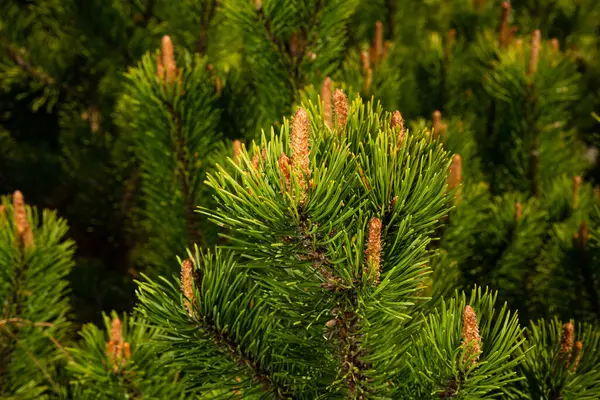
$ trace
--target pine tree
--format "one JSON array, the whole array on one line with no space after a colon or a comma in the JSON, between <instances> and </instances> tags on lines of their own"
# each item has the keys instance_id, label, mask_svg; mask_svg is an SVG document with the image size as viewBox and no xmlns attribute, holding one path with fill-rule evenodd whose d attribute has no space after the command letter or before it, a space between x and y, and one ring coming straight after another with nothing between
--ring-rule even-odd
<instances>
[{"instance_id":1,"label":"pine tree","mask_svg":"<svg viewBox=\"0 0 600 400\"><path fill-rule=\"evenodd\" d=\"M140 237L149 236L140 252L143 258L138 263L166 267L175 256L194 244L211 245L214 236L194 211L195 205L206 204L210 200L202 183L204 175L216 160L225 154L226 148L218 132L218 124L221 112L216 103L220 90L219 83L204 58L184 53L177 60L171 38L164 35L160 52L154 55L146 54L137 68L132 68L128 74L128 85L119 105L120 123L131 135L133 153L137 159L141 188L141 214L139 226Z\"/></svg>"},{"instance_id":2,"label":"pine tree","mask_svg":"<svg viewBox=\"0 0 600 400\"><path fill-rule=\"evenodd\" d=\"M12 198L2 197L0 208L0 286L0 298L2 306L2 316L0 320L0 397L7 399L44 399L64 393L64 387L59 379L58 367L63 362L65 350L62 343L69 337L70 323L67 319L69 306L66 276L73 266L73 242L65 238L67 227L65 220L58 217L55 212L44 210L40 213L34 208L27 206L20 191L16 191Z\"/></svg>"},{"instance_id":3,"label":"pine tree","mask_svg":"<svg viewBox=\"0 0 600 400\"><path fill-rule=\"evenodd\" d=\"M322 102L303 104L291 120L285 120L279 134L266 135L249 153L243 150L232 174L221 167L207 179L216 192L218 207L214 210L202 209L217 223L228 229L229 251L206 252L197 250L181 263L181 280L146 280L139 285L140 309L152 324L164 330L173 365L180 367L201 390L226 389L232 397L317 398L403 398L451 390L488 394L507 386L521 357L504 363L517 350L521 327L504 309L495 317L492 296L476 292L467 303L464 297L452 301L435 313L417 318L418 304L425 300L419 293L429 271L425 264L432 254L426 249L437 223L446 212L451 196L445 193L448 157L438 141L424 131L404 132L393 114L382 111L380 106L356 100L349 104L344 93L337 88L333 95L333 123L328 122ZM441 362L450 364L445 368L432 372L428 383L416 377L422 372L418 365L435 350L428 335L448 352ZM487 367L465 375L480 354ZM477 318L481 318L484 344L479 341ZM435 330L447 323L449 328L439 337ZM509 324L510 329L498 330L502 324Z\"/></svg>"}]
</instances>

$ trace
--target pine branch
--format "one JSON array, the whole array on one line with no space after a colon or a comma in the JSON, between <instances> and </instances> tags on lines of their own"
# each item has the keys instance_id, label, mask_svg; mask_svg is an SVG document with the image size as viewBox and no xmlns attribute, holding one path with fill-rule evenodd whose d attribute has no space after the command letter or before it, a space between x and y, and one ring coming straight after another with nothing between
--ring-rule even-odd
<instances>
[{"instance_id":1,"label":"pine branch","mask_svg":"<svg viewBox=\"0 0 600 400\"><path fill-rule=\"evenodd\" d=\"M201 243L202 237L197 216L194 211L196 205L194 200L191 196L191 189L188 183L187 177L192 170L190 161L185 151L186 147L185 138L182 131L181 117L174 109L171 103L166 103L166 107L174 122L175 128L175 135L174 139L176 157L178 162L178 170L176 173L179 178L179 184L182 192L183 200L185 221L187 229L189 247L193 247L194 244Z\"/></svg>"}]
</instances>

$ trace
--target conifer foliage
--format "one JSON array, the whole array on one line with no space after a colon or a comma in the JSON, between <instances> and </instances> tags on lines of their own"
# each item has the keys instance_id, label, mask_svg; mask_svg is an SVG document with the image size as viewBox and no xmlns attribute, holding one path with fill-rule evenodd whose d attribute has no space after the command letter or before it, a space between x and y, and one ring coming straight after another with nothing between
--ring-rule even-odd
<instances>
[{"instance_id":1,"label":"conifer foliage","mask_svg":"<svg viewBox=\"0 0 600 400\"><path fill-rule=\"evenodd\" d=\"M59 395L64 392L64 385L56 379L58 366L63 363L65 350L62 342L68 337L70 324L67 319L69 306L66 276L73 266L74 242L65 238L67 231L66 221L58 217L55 212L45 210L41 212L25 204L23 194L17 190L11 198L2 196L0 210L0 296L2 307L0 323L0 397L10 399L41 399Z\"/></svg>"},{"instance_id":2,"label":"conifer foliage","mask_svg":"<svg viewBox=\"0 0 600 400\"><path fill-rule=\"evenodd\" d=\"M66 238L66 222L55 213L26 206L20 191L0 201L0 397L10 399L489 399L600 399L600 251L600 192L593 188L598 146L591 109L599 109L600 5L597 1L373 0L205 0L201 1L55 0L19 2L0 0L0 98L0 125L20 107L53 114L59 128L46 136L20 129L28 123L0 126L0 191L12 192L17 186L52 192L30 196L55 205L73 224L81 252L71 286L80 293L101 283L115 293L123 288L103 273L94 275L84 254L97 254L127 283L137 278L137 301L133 314L120 310L101 315L101 327L86 323L77 336L70 317L66 279L73 265L74 242ZM101 299L115 296L100 294L95 308L111 311Z\"/></svg>"},{"instance_id":3,"label":"conifer foliage","mask_svg":"<svg viewBox=\"0 0 600 400\"><path fill-rule=\"evenodd\" d=\"M424 131L403 132L396 115L382 111L380 106L357 99L349 105L345 94L337 88L333 96L333 124L329 125L322 103L306 103L283 125L280 132L241 152L235 171L230 173L221 167L207 179L215 189L218 203L216 210L202 209L217 223L227 228L230 250L205 253L197 251L182 263L182 275L178 285L166 280L152 280L140 283L140 310L154 324L167 332L163 341L171 355L172 362L189 374L190 382L204 391L227 386L233 397L316 398L416 398L450 390L484 394L501 393L515 372L511 370L522 358L510 356L518 349L521 327L504 309L495 315L491 296L477 292L467 305L464 296L430 316L410 318L424 300L418 295L428 271L426 264L431 255L427 247L438 221L447 212L451 196L445 192L449 157L438 141ZM439 370L431 370L432 346L444 346ZM427 382L417 378L423 372L418 363L427 363L432 375ZM407 387L407 377L416 379Z\"/></svg>"},{"instance_id":4,"label":"conifer foliage","mask_svg":"<svg viewBox=\"0 0 600 400\"><path fill-rule=\"evenodd\" d=\"M156 355L156 350L151 341L161 333L149 326L137 317L120 316L113 312L111 316L103 315L104 330L91 324L84 326L81 332L82 341L77 348L70 349L69 373L72 383L71 394L74 399L121 399L138 398L161 399L183 399L183 386L179 384L177 371L163 369L160 357Z\"/></svg>"}]
</instances>

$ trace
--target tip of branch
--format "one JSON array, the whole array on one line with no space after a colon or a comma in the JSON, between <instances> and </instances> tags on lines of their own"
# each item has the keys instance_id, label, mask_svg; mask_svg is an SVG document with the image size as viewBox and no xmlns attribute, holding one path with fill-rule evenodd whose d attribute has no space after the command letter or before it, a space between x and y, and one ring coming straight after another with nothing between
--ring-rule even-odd
<instances>
[{"instance_id":1,"label":"tip of branch","mask_svg":"<svg viewBox=\"0 0 600 400\"><path fill-rule=\"evenodd\" d=\"M538 29L532 33L531 44L531 50L528 71L528 75L532 76L536 73L538 65L541 39L541 31Z\"/></svg>"},{"instance_id":2,"label":"tip of branch","mask_svg":"<svg viewBox=\"0 0 600 400\"><path fill-rule=\"evenodd\" d=\"M443 123L442 119L442 115L440 111L438 110L437 110L432 113L432 119L434 135L437 137L446 133L447 129L447 124Z\"/></svg>"},{"instance_id":3,"label":"tip of branch","mask_svg":"<svg viewBox=\"0 0 600 400\"><path fill-rule=\"evenodd\" d=\"M519 222L521 220L522 216L522 205L520 202L516 202L515 205L515 218L516 222Z\"/></svg>"},{"instance_id":4,"label":"tip of branch","mask_svg":"<svg viewBox=\"0 0 600 400\"><path fill-rule=\"evenodd\" d=\"M377 21L375 25L375 32L373 44L374 52L374 60L372 60L374 64L378 64L381 59L383 55L383 24L381 21Z\"/></svg>"},{"instance_id":5,"label":"tip of branch","mask_svg":"<svg viewBox=\"0 0 600 400\"><path fill-rule=\"evenodd\" d=\"M281 184L282 190L282 194L289 190L290 182L290 161L289 157L285 154L281 154L281 155L278 161L278 164L281 175L282 180Z\"/></svg>"},{"instance_id":6,"label":"tip of branch","mask_svg":"<svg viewBox=\"0 0 600 400\"><path fill-rule=\"evenodd\" d=\"M377 217L372 217L369 222L368 227L367 247L366 252L368 269L367 274L372 280L374 287L380 282L381 264L381 237L382 221Z\"/></svg>"},{"instance_id":7,"label":"tip of branch","mask_svg":"<svg viewBox=\"0 0 600 400\"><path fill-rule=\"evenodd\" d=\"M307 111L303 108L299 108L294 115L292 122L291 140L292 158L292 166L300 173L302 173L308 176L310 172L309 167L309 159L310 123Z\"/></svg>"},{"instance_id":8,"label":"tip of branch","mask_svg":"<svg viewBox=\"0 0 600 400\"><path fill-rule=\"evenodd\" d=\"M33 231L27 219L26 205L24 199L22 192L18 190L13 193L13 201L14 217L18 236L21 244L26 248L32 248L34 245Z\"/></svg>"},{"instance_id":9,"label":"tip of branch","mask_svg":"<svg viewBox=\"0 0 600 400\"><path fill-rule=\"evenodd\" d=\"M236 164L239 163L239 158L242 151L242 144L240 140L234 140L232 144L233 152L233 159Z\"/></svg>"},{"instance_id":10,"label":"tip of branch","mask_svg":"<svg viewBox=\"0 0 600 400\"><path fill-rule=\"evenodd\" d=\"M177 73L177 69L175 61L173 45L170 36L164 35L161 41L162 65L164 69L166 74L165 78L167 83L171 83L175 81Z\"/></svg>"},{"instance_id":11,"label":"tip of branch","mask_svg":"<svg viewBox=\"0 0 600 400\"><path fill-rule=\"evenodd\" d=\"M455 154L452 159L450 167L450 172L448 180L448 186L449 190L453 190L457 188L461 184L462 180L462 158L459 154Z\"/></svg>"},{"instance_id":12,"label":"tip of branch","mask_svg":"<svg viewBox=\"0 0 600 400\"><path fill-rule=\"evenodd\" d=\"M348 100L345 93L340 89L336 89L334 93L334 105L336 120L337 125L339 130L342 131L345 127L347 122L348 116Z\"/></svg>"},{"instance_id":13,"label":"tip of branch","mask_svg":"<svg viewBox=\"0 0 600 400\"><path fill-rule=\"evenodd\" d=\"M582 180L581 176L576 176L573 178L572 193L572 200L573 208L577 207L579 203L580 195L581 190Z\"/></svg>"},{"instance_id":14,"label":"tip of branch","mask_svg":"<svg viewBox=\"0 0 600 400\"><path fill-rule=\"evenodd\" d=\"M401 111L395 110L392 114L391 121L391 125L392 129L396 129L396 127L399 132L398 139L398 145L399 145L403 142L405 135L405 131L404 120L400 112Z\"/></svg>"},{"instance_id":15,"label":"tip of branch","mask_svg":"<svg viewBox=\"0 0 600 400\"><path fill-rule=\"evenodd\" d=\"M181 290L184 297L184 304L187 310L190 317L193 317L194 313L193 307L195 302L195 298L193 290L193 263L189 258L182 262L181 269Z\"/></svg>"},{"instance_id":16,"label":"tip of branch","mask_svg":"<svg viewBox=\"0 0 600 400\"><path fill-rule=\"evenodd\" d=\"M502 2L502 13L500 25L500 31L499 44L501 48L505 48L508 43L510 32L509 24L508 20L511 9L511 4L507 1Z\"/></svg>"},{"instance_id":17,"label":"tip of branch","mask_svg":"<svg viewBox=\"0 0 600 400\"><path fill-rule=\"evenodd\" d=\"M559 354L564 360L566 365L570 364L571 358L571 353L573 348L574 332L574 325L570 322L566 322L568 323L563 324L562 330L562 334L560 344Z\"/></svg>"},{"instance_id":18,"label":"tip of branch","mask_svg":"<svg viewBox=\"0 0 600 400\"><path fill-rule=\"evenodd\" d=\"M323 82L321 88L321 100L323 103L324 120L326 125L331 128L333 126L332 109L332 87L333 83L330 77L328 75Z\"/></svg>"},{"instance_id":19,"label":"tip of branch","mask_svg":"<svg viewBox=\"0 0 600 400\"><path fill-rule=\"evenodd\" d=\"M481 352L481 344L482 346L481 338L479 334L479 327L476 313L471 306L467 305L463 311L463 324L462 333L463 345L466 349L466 352L464 356L463 362L467 363L470 358L472 363L469 367L475 365L479 357L479 353Z\"/></svg>"}]
</instances>

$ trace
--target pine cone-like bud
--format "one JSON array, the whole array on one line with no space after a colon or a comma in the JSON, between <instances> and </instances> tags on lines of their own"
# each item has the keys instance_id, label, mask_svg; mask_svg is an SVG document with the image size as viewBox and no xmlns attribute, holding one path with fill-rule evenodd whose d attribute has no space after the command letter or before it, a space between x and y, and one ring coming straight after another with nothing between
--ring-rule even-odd
<instances>
[{"instance_id":1,"label":"pine cone-like bud","mask_svg":"<svg viewBox=\"0 0 600 400\"><path fill-rule=\"evenodd\" d=\"M445 134L447 130L447 124L445 124L442 120L442 116L440 111L438 110L437 110L433 112L432 117L433 126L434 134L437 138L438 137Z\"/></svg>"},{"instance_id":2,"label":"pine cone-like bud","mask_svg":"<svg viewBox=\"0 0 600 400\"><path fill-rule=\"evenodd\" d=\"M572 197L572 206L573 208L577 208L579 204L581 187L582 183L582 179L581 176L576 176L573 178Z\"/></svg>"},{"instance_id":3,"label":"pine cone-like bud","mask_svg":"<svg viewBox=\"0 0 600 400\"><path fill-rule=\"evenodd\" d=\"M112 320L109 341L107 344L107 355L109 359L113 362L113 366L116 371L119 366L118 364L122 357L123 346L122 327L121 320L117 317Z\"/></svg>"},{"instance_id":4,"label":"pine cone-like bud","mask_svg":"<svg viewBox=\"0 0 600 400\"><path fill-rule=\"evenodd\" d=\"M392 129L397 129L399 133L398 136L398 147L403 141L405 136L405 132L404 121L401 113L397 110L392 113L391 124Z\"/></svg>"},{"instance_id":5,"label":"pine cone-like bud","mask_svg":"<svg viewBox=\"0 0 600 400\"><path fill-rule=\"evenodd\" d=\"M169 84L174 82L176 78L177 74L177 69L175 60L174 53L173 45L171 39L168 35L164 35L161 42L162 58L162 64L166 74L166 82Z\"/></svg>"},{"instance_id":6,"label":"pine cone-like bud","mask_svg":"<svg viewBox=\"0 0 600 400\"><path fill-rule=\"evenodd\" d=\"M459 187L462 181L462 157L458 154L454 154L450 167L450 173L447 182L448 186L448 190L453 190L458 188L456 194L456 198L458 202L460 195L460 189Z\"/></svg>"},{"instance_id":7,"label":"pine cone-like bud","mask_svg":"<svg viewBox=\"0 0 600 400\"><path fill-rule=\"evenodd\" d=\"M551 44L553 51L558 52L560 51L560 43L558 39L557 38L553 38L552 40L551 38Z\"/></svg>"},{"instance_id":8,"label":"pine cone-like bud","mask_svg":"<svg viewBox=\"0 0 600 400\"><path fill-rule=\"evenodd\" d=\"M368 227L368 231L366 255L368 270L366 272L373 280L373 286L379 285L381 269L381 237L382 221L377 217L372 217L369 222Z\"/></svg>"},{"instance_id":9,"label":"pine cone-like bud","mask_svg":"<svg viewBox=\"0 0 600 400\"><path fill-rule=\"evenodd\" d=\"M342 131L345 127L347 122L348 116L348 100L344 92L340 89L336 89L334 93L334 107L335 111L336 121L339 131Z\"/></svg>"},{"instance_id":10,"label":"pine cone-like bud","mask_svg":"<svg viewBox=\"0 0 600 400\"><path fill-rule=\"evenodd\" d=\"M299 186L301 191L300 196L300 201L305 202L307 195L306 188L310 173L310 149L309 145L310 139L310 123L308 115L305 109L299 108L294 116L292 123L291 142L292 155L291 162L293 168L299 180Z\"/></svg>"},{"instance_id":11,"label":"pine cone-like bud","mask_svg":"<svg viewBox=\"0 0 600 400\"><path fill-rule=\"evenodd\" d=\"M374 59L372 60L374 64L378 64L382 58L383 54L383 25L381 21L377 21L375 25L375 32L373 42L374 55Z\"/></svg>"},{"instance_id":12,"label":"pine cone-like bud","mask_svg":"<svg viewBox=\"0 0 600 400\"><path fill-rule=\"evenodd\" d=\"M509 31L510 30L508 21L511 9L511 4L507 1L502 2L502 14L499 31L499 42L500 48L504 48L508 45Z\"/></svg>"},{"instance_id":13,"label":"pine cone-like bud","mask_svg":"<svg viewBox=\"0 0 600 400\"><path fill-rule=\"evenodd\" d=\"M290 160L286 154L281 154L280 159L279 157L278 163L282 179L281 185L282 189L282 194L289 190L290 182Z\"/></svg>"},{"instance_id":14,"label":"pine cone-like bud","mask_svg":"<svg viewBox=\"0 0 600 400\"><path fill-rule=\"evenodd\" d=\"M539 60L539 56L541 41L541 31L538 29L533 32L531 42L531 51L528 70L528 75L532 76L536 73L538 65Z\"/></svg>"},{"instance_id":15,"label":"pine cone-like bud","mask_svg":"<svg viewBox=\"0 0 600 400\"><path fill-rule=\"evenodd\" d=\"M240 163L239 162L239 158L242 152L242 144L240 140L234 140L232 144L233 152L233 159L236 164Z\"/></svg>"},{"instance_id":16,"label":"pine cone-like bud","mask_svg":"<svg viewBox=\"0 0 600 400\"><path fill-rule=\"evenodd\" d=\"M194 312L195 298L193 290L193 263L189 258L182 262L181 269L181 290L184 297L184 304L187 310L190 317L194 317Z\"/></svg>"},{"instance_id":17,"label":"pine cone-like bud","mask_svg":"<svg viewBox=\"0 0 600 400\"><path fill-rule=\"evenodd\" d=\"M258 169L260 160L261 156L264 162L266 159L266 149L264 148L262 148L260 154L260 156L258 152L254 154L252 160L252 164L254 169Z\"/></svg>"},{"instance_id":18,"label":"pine cone-like bud","mask_svg":"<svg viewBox=\"0 0 600 400\"><path fill-rule=\"evenodd\" d=\"M23 196L21 192L17 190L13 195L13 199L14 217L18 236L20 241L25 248L32 248L34 245L34 241L33 232L29 223L27 219L27 215L26 208Z\"/></svg>"},{"instance_id":19,"label":"pine cone-like bud","mask_svg":"<svg viewBox=\"0 0 600 400\"><path fill-rule=\"evenodd\" d=\"M321 100L323 104L324 119L327 126L331 128L333 126L332 105L332 85L333 83L330 77L326 77L322 84L321 89Z\"/></svg>"},{"instance_id":20,"label":"pine cone-like bud","mask_svg":"<svg viewBox=\"0 0 600 400\"><path fill-rule=\"evenodd\" d=\"M570 363L571 359L571 355L573 347L574 333L574 325L570 322L568 322L563 325L562 334L559 353L561 357L565 362L566 366Z\"/></svg>"},{"instance_id":21,"label":"pine cone-like bud","mask_svg":"<svg viewBox=\"0 0 600 400\"><path fill-rule=\"evenodd\" d=\"M516 202L515 205L515 219L518 223L521 220L522 216L522 205L520 202Z\"/></svg>"},{"instance_id":22,"label":"pine cone-like bud","mask_svg":"<svg viewBox=\"0 0 600 400\"><path fill-rule=\"evenodd\" d=\"M471 363L470 367L474 366L479 358L479 354L481 351L482 342L479 333L479 328L476 314L471 306L467 305L464 309L463 314L463 325L462 332L463 346L466 350L463 361L466 364L470 358L471 359Z\"/></svg>"}]
</instances>

